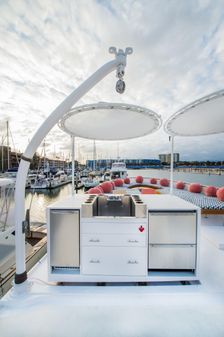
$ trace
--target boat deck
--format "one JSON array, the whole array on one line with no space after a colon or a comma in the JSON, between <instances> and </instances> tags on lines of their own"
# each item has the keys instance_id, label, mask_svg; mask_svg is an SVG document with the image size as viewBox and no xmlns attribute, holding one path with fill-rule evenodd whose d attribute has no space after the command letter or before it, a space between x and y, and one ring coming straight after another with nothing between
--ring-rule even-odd
<instances>
[{"instance_id":1,"label":"boat deck","mask_svg":"<svg viewBox=\"0 0 224 337\"><path fill-rule=\"evenodd\" d=\"M224 337L224 217L211 215L202 218L201 237L200 283L185 285L178 283L151 283L146 286L134 284L108 284L104 286L97 286L93 284L60 285L49 284L47 280L47 265L46 256L35 266L29 274L29 281L27 285L27 291L25 295L22 291L23 286L18 287L18 291L12 290L0 301L0 316L1 336L26 337L35 336L98 336L141 337L145 336L162 337L180 336L185 337Z\"/></svg>"},{"instance_id":2,"label":"boat deck","mask_svg":"<svg viewBox=\"0 0 224 337\"><path fill-rule=\"evenodd\" d=\"M220 201L215 197L208 197L201 193L195 193L189 192L185 190L175 189L174 187L173 192L173 194L189 202L190 202L199 207L206 213L206 209L208 211L217 211L213 213L217 213L224 214L224 202ZM164 186L163 190L165 194L169 192L169 188L165 187Z\"/></svg>"},{"instance_id":3,"label":"boat deck","mask_svg":"<svg viewBox=\"0 0 224 337\"><path fill-rule=\"evenodd\" d=\"M178 189L174 187L173 190L173 194L178 197L195 205L201 208L202 209L202 213L224 214L224 202L220 201L215 197L209 197L205 195L202 193L194 193L190 192L185 189L184 190ZM150 184L142 182L144 186L154 187L158 189L159 193L164 194L169 194L170 190L170 187L166 187L155 184ZM134 186L137 184L132 182L130 186ZM126 189L129 185L125 185Z\"/></svg>"}]
</instances>

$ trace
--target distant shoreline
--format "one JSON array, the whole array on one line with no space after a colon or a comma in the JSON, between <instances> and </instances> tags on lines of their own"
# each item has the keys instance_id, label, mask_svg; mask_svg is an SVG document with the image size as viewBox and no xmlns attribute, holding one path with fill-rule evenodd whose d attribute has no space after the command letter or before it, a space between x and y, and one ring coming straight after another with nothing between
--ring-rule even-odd
<instances>
[{"instance_id":1,"label":"distant shoreline","mask_svg":"<svg viewBox=\"0 0 224 337\"><path fill-rule=\"evenodd\" d=\"M179 172L186 172L202 174L206 174L211 175L209 174L216 175L224 175L224 169L208 168L175 168L174 171Z\"/></svg>"},{"instance_id":2,"label":"distant shoreline","mask_svg":"<svg viewBox=\"0 0 224 337\"><path fill-rule=\"evenodd\" d=\"M182 168L180 167L176 167L178 168L174 168L174 172L193 173L199 174L216 175L224 175L224 169L211 168L205 167L207 168L194 168L190 167L186 168L187 167ZM162 172L163 171L170 171L170 169L169 167L157 168L149 167L151 168L140 168L138 169L128 168L128 170L135 170L136 172L139 170L145 170L143 171L150 170L157 170Z\"/></svg>"},{"instance_id":3,"label":"distant shoreline","mask_svg":"<svg viewBox=\"0 0 224 337\"><path fill-rule=\"evenodd\" d=\"M212 167L213 168L207 168L209 167L204 168L200 167L201 168L193 167L175 167L174 170L174 172L193 173L199 174L203 174L212 175L212 174L222 176L220 175L224 175L224 168L220 169ZM159 168L157 167L148 167L146 168L137 168L139 169L133 168L129 168L127 169L132 171L132 170L137 172L140 170L146 171L149 170L157 170L162 172L165 171L170 171L170 168L168 167Z\"/></svg>"}]
</instances>

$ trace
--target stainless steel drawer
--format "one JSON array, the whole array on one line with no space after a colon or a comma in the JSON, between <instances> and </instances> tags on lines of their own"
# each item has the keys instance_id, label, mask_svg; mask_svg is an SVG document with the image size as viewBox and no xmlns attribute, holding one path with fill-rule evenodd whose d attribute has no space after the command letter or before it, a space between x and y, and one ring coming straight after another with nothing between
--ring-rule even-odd
<instances>
[{"instance_id":1,"label":"stainless steel drawer","mask_svg":"<svg viewBox=\"0 0 224 337\"><path fill-rule=\"evenodd\" d=\"M81 270L82 274L97 275L117 275L115 276L124 275L129 275L133 276L138 275L147 275L147 247L128 248L120 247L116 248L106 247L82 247L81 262Z\"/></svg>"},{"instance_id":2,"label":"stainless steel drawer","mask_svg":"<svg viewBox=\"0 0 224 337\"><path fill-rule=\"evenodd\" d=\"M196 245L158 245L151 244L149 247L149 266L148 264L149 269L195 269L196 263Z\"/></svg>"},{"instance_id":3,"label":"stainless steel drawer","mask_svg":"<svg viewBox=\"0 0 224 337\"><path fill-rule=\"evenodd\" d=\"M149 243L156 244L196 244L196 229L197 227L196 213L168 212L158 212L153 213L149 213Z\"/></svg>"}]
</instances>

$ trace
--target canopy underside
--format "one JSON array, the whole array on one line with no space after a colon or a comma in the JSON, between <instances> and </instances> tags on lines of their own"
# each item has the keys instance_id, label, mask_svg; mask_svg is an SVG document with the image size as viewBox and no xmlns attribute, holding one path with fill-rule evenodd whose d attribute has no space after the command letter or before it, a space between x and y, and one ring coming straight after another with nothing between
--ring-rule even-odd
<instances>
[{"instance_id":1,"label":"canopy underside","mask_svg":"<svg viewBox=\"0 0 224 337\"><path fill-rule=\"evenodd\" d=\"M214 93L199 100L195 101L171 116L165 124L165 130L170 134L174 136L197 136L214 134L218 134L224 132L224 90Z\"/></svg>"},{"instance_id":2,"label":"canopy underside","mask_svg":"<svg viewBox=\"0 0 224 337\"><path fill-rule=\"evenodd\" d=\"M113 103L98 103L74 108L65 115L59 123L59 127L67 133L71 135L89 139L104 140L122 140L140 137L155 132L161 125L160 117L154 111L137 106L127 104Z\"/></svg>"}]
</instances>

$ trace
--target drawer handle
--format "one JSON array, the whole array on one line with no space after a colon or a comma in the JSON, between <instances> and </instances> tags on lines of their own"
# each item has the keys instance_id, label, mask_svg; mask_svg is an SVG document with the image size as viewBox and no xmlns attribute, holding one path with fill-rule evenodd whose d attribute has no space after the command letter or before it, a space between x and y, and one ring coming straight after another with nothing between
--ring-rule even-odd
<instances>
[{"instance_id":1,"label":"drawer handle","mask_svg":"<svg viewBox=\"0 0 224 337\"><path fill-rule=\"evenodd\" d=\"M134 260L128 260L128 262L126 263L131 264L138 264L138 261Z\"/></svg>"},{"instance_id":2,"label":"drawer handle","mask_svg":"<svg viewBox=\"0 0 224 337\"><path fill-rule=\"evenodd\" d=\"M100 240L98 239L90 239L89 242L100 242Z\"/></svg>"},{"instance_id":3,"label":"drawer handle","mask_svg":"<svg viewBox=\"0 0 224 337\"><path fill-rule=\"evenodd\" d=\"M140 241L136 240L133 240L129 239L128 242L131 243L138 243Z\"/></svg>"},{"instance_id":4,"label":"drawer handle","mask_svg":"<svg viewBox=\"0 0 224 337\"><path fill-rule=\"evenodd\" d=\"M94 259L90 260L90 263L95 264L99 264L100 262L100 260L92 260Z\"/></svg>"},{"instance_id":5,"label":"drawer handle","mask_svg":"<svg viewBox=\"0 0 224 337\"><path fill-rule=\"evenodd\" d=\"M169 247L178 247L183 248L196 247L196 245L194 244L169 244L165 243L167 244L150 244L151 247L155 248L159 248L164 247L162 248Z\"/></svg>"}]
</instances>

